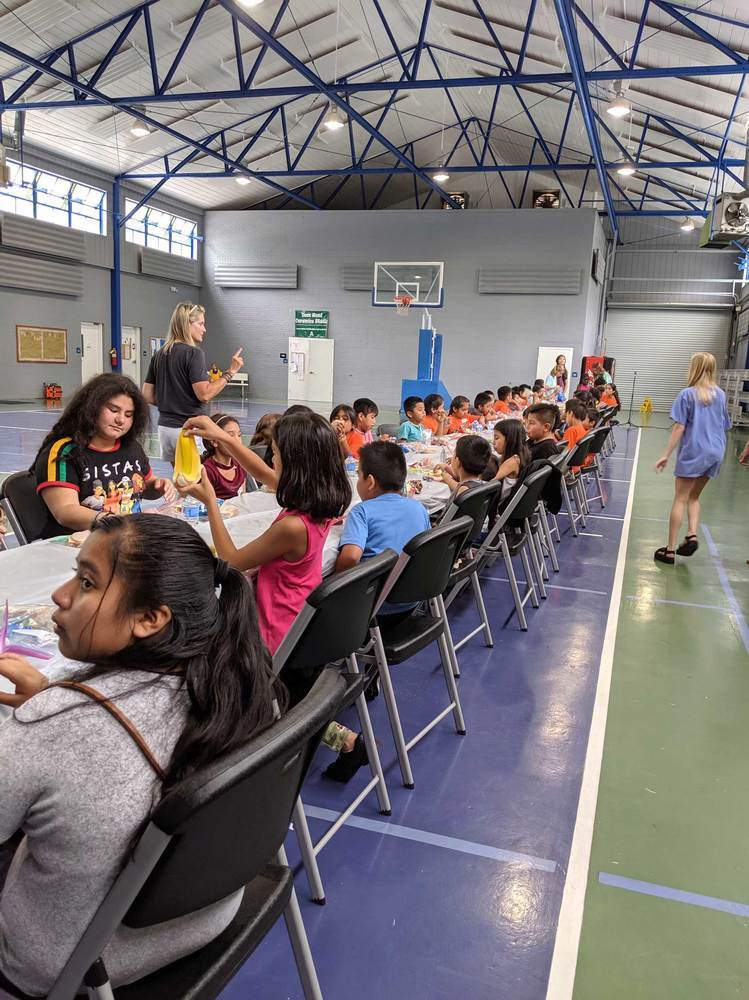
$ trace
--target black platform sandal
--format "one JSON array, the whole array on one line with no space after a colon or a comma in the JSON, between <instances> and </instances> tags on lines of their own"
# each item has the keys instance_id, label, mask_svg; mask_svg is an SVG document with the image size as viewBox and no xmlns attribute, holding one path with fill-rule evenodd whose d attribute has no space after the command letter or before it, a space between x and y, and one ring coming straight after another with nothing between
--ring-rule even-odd
<instances>
[{"instance_id":1,"label":"black platform sandal","mask_svg":"<svg viewBox=\"0 0 749 1000\"><path fill-rule=\"evenodd\" d=\"M681 556L690 557L699 549L699 543L696 535L686 535L684 541L675 551Z\"/></svg>"},{"instance_id":2,"label":"black platform sandal","mask_svg":"<svg viewBox=\"0 0 749 1000\"><path fill-rule=\"evenodd\" d=\"M654 552L654 560L670 565L674 565L675 561L675 552L665 547L661 547Z\"/></svg>"}]
</instances>

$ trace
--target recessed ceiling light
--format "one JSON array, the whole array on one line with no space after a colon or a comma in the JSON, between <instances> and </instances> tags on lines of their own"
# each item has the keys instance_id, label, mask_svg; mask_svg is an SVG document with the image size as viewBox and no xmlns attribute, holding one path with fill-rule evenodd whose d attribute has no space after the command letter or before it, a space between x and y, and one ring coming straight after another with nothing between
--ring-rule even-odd
<instances>
[{"instance_id":1,"label":"recessed ceiling light","mask_svg":"<svg viewBox=\"0 0 749 1000\"><path fill-rule=\"evenodd\" d=\"M243 186L251 184L251 179L244 175L239 175L235 177L236 183Z\"/></svg>"},{"instance_id":2,"label":"recessed ceiling light","mask_svg":"<svg viewBox=\"0 0 749 1000\"><path fill-rule=\"evenodd\" d=\"M686 217L684 221L680 226L681 230L685 232L691 232L695 229L695 225L692 219Z\"/></svg>"},{"instance_id":3,"label":"recessed ceiling light","mask_svg":"<svg viewBox=\"0 0 749 1000\"><path fill-rule=\"evenodd\" d=\"M336 131L345 127L345 121L339 109L331 105L328 110L322 122L321 127L326 130L331 131Z\"/></svg>"},{"instance_id":4,"label":"recessed ceiling light","mask_svg":"<svg viewBox=\"0 0 749 1000\"><path fill-rule=\"evenodd\" d=\"M613 117L620 118L630 115L632 110L630 102L626 98L620 83L615 83L615 96L609 103L606 108L606 112Z\"/></svg>"}]
</instances>

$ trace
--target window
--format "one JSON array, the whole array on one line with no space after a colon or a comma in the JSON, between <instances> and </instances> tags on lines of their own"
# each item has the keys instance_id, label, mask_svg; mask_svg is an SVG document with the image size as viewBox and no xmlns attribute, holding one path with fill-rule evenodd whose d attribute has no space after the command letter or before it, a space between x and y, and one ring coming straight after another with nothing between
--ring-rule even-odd
<instances>
[{"instance_id":1,"label":"window","mask_svg":"<svg viewBox=\"0 0 749 1000\"><path fill-rule=\"evenodd\" d=\"M0 211L16 214L99 235L106 235L106 193L102 190L47 172L31 166L8 160L11 178L11 187L0 189Z\"/></svg>"},{"instance_id":2,"label":"window","mask_svg":"<svg viewBox=\"0 0 749 1000\"><path fill-rule=\"evenodd\" d=\"M126 223L126 240L133 243L191 259L197 259L199 237L197 231L197 223L147 205L142 206L135 211L137 200L125 199L125 216L133 213Z\"/></svg>"}]
</instances>

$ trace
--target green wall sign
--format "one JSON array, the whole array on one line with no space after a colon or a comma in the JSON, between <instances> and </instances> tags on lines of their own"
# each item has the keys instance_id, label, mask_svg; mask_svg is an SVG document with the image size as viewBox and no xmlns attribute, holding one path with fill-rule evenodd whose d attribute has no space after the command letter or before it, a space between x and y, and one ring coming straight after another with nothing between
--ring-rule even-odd
<instances>
[{"instance_id":1,"label":"green wall sign","mask_svg":"<svg viewBox=\"0 0 749 1000\"><path fill-rule=\"evenodd\" d=\"M295 337L304 338L326 338L328 334L329 311L325 310L295 310Z\"/></svg>"}]
</instances>

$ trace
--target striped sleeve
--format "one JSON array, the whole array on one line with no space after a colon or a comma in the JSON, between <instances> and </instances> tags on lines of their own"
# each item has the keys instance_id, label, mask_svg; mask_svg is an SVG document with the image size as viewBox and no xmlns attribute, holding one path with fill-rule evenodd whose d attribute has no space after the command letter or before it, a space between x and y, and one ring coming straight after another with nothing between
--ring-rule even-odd
<instances>
[{"instance_id":1,"label":"striped sleeve","mask_svg":"<svg viewBox=\"0 0 749 1000\"><path fill-rule=\"evenodd\" d=\"M72 457L75 445L71 438L63 438L56 441L38 457L35 470L37 481L36 489L38 493L49 487L64 487L80 492L80 474Z\"/></svg>"}]
</instances>

